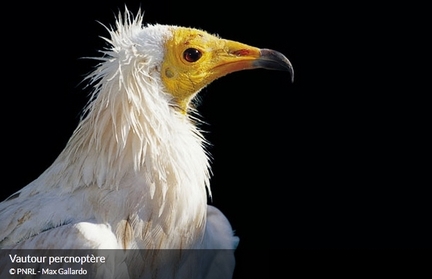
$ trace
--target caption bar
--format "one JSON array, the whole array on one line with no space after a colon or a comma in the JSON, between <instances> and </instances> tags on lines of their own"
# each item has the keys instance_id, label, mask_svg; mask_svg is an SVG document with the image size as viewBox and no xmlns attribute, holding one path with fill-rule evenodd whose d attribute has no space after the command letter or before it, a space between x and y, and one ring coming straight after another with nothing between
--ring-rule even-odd
<instances>
[{"instance_id":1,"label":"caption bar","mask_svg":"<svg viewBox=\"0 0 432 279\"><path fill-rule=\"evenodd\" d=\"M51 275L60 276L64 275L75 276L91 275L94 270L107 262L107 257L102 255L88 254L83 254L83 251L67 255L68 251L66 250L62 252L57 250L55 255L50 251L45 254L41 253L42 252L26 253L26 254L14 251L3 256L0 269L2 269L1 278L6 275L12 276L9 278L20 278L24 276L36 276L38 277L42 275L47 276Z\"/></svg>"}]
</instances>

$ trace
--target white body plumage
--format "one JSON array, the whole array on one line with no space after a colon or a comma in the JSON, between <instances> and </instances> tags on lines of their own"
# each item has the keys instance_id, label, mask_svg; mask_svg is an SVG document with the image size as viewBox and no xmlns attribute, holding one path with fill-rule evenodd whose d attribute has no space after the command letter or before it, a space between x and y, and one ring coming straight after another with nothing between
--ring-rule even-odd
<instances>
[{"instance_id":1,"label":"white body plumage","mask_svg":"<svg viewBox=\"0 0 432 279\"><path fill-rule=\"evenodd\" d=\"M111 39L107 40L112 46L106 50L99 66L89 78L95 86L94 94L82 120L64 150L50 167L39 177L21 190L13 197L0 204L0 248L75 249L81 248L100 249L234 249L238 240L233 234L228 221L217 209L207 206L207 189L209 185L209 163L204 147L205 141L189 116L174 108L172 96L161 87L160 69L164 53L164 43L175 27L159 25L142 27L142 15L132 19L127 13L125 20L119 19L115 30L110 30Z\"/></svg>"},{"instance_id":2,"label":"white body plumage","mask_svg":"<svg viewBox=\"0 0 432 279\"><path fill-rule=\"evenodd\" d=\"M65 148L54 162L40 177L0 204L0 249L115 249L126 252L111 259L111 264L97 270L97 278L123 277L126 273L133 278L231 278L234 267L234 251L238 242L228 221L220 211L206 203L209 192L209 160L204 147L205 141L191 115L190 102L200 90L217 78L236 71L260 68L289 71L293 78L293 68L288 59L277 51L261 49L221 38L196 29L173 26L153 25L142 27L142 14L134 18L127 11L123 20L120 15L115 30L110 30L109 48L105 50L97 68L88 78L95 89L84 116ZM143 251L162 251L166 249L178 249L181 253L169 259L160 255L144 253L147 263L130 251ZM224 249L229 252L192 258L184 253L185 249Z\"/></svg>"}]
</instances>

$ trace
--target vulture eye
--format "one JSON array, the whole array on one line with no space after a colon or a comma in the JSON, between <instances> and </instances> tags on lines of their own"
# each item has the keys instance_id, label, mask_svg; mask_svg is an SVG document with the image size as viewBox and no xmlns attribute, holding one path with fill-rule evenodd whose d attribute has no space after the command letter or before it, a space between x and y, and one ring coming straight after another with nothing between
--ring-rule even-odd
<instances>
[{"instance_id":1,"label":"vulture eye","mask_svg":"<svg viewBox=\"0 0 432 279\"><path fill-rule=\"evenodd\" d=\"M184 59L188 62L195 62L201 58L202 54L200 50L193 48L189 48L185 50L183 54Z\"/></svg>"}]
</instances>

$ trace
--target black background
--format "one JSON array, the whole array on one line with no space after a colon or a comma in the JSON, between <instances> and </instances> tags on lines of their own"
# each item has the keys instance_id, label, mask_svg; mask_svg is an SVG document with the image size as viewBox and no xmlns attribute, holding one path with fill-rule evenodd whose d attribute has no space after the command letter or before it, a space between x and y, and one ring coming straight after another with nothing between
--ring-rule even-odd
<instances>
[{"instance_id":1,"label":"black background","mask_svg":"<svg viewBox=\"0 0 432 279\"><path fill-rule=\"evenodd\" d=\"M363 249L431 249L430 206L427 190L431 182L422 178L427 169L424 160L429 160L422 146L426 131L418 124L426 112L408 100L415 88L407 79L408 72L400 64L401 54L388 44L399 26L379 18L388 11L370 7L304 3L267 1L254 3L245 1L211 2L183 1L79 1L50 3L41 1L22 4L17 2L3 11L14 19L4 23L2 44L3 54L3 175L8 183L2 185L2 199L33 180L48 167L60 152L77 125L81 109L86 104L88 91L80 82L97 62L80 58L97 56L106 43L98 36L108 36L107 32L97 21L107 25L114 24L114 15L126 5L132 11L145 10L145 22L197 27L227 38L259 47L278 50L289 58L295 68L295 81L291 84L288 72L257 70L234 73L214 82L200 93L202 103L199 110L208 125L204 127L213 146L213 204L223 211L241 239L237 254L236 278L263 278L271 259L269 249L284 249L284 256L297 258L298 248L303 256L317 249L349 249L351 254L371 255ZM346 254L332 251L339 257ZM287 270L292 268L287 260Z\"/></svg>"}]
</instances>

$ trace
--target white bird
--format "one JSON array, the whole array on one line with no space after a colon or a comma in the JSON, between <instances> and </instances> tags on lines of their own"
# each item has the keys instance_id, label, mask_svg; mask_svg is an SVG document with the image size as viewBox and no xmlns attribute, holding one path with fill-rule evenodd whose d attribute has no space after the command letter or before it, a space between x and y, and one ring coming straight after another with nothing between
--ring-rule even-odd
<instances>
[{"instance_id":1,"label":"white bird","mask_svg":"<svg viewBox=\"0 0 432 279\"><path fill-rule=\"evenodd\" d=\"M143 25L143 16L140 11L136 17L126 10L125 15L118 15L115 28L107 28L111 37L105 40L111 45L105 50L95 71L86 78L94 87L92 97L79 124L62 152L49 168L36 179L0 204L0 248L5 249L118 249L125 251L132 249L226 249L232 252L224 260L226 265L215 274L207 263L206 270L193 271L198 278L231 278L234 266L233 252L239 242L226 218L218 209L207 204L207 192L210 193L209 181L210 173L209 159L205 149L206 142L196 124L198 120L192 102L198 92L214 80L232 72L246 69L263 68L289 71L293 77L293 69L287 58L278 52L254 47L221 38L196 29L163 25ZM142 277L159 278L167 271L167 278L174 278L172 269L181 270L179 265L168 267L143 267L135 256L123 259L130 276L134 278Z\"/></svg>"}]
</instances>

